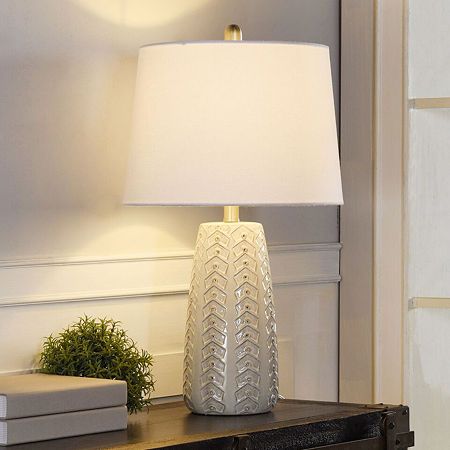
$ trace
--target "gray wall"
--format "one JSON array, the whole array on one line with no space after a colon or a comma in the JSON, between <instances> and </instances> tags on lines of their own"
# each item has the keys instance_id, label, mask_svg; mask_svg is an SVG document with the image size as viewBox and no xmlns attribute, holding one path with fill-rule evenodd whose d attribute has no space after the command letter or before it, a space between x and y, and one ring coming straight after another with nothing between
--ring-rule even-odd
<instances>
[{"instance_id":1,"label":"gray wall","mask_svg":"<svg viewBox=\"0 0 450 450\"><path fill-rule=\"evenodd\" d=\"M184 331L185 287L188 280L190 259L183 259L192 250L199 222L220 219L221 211L216 208L123 208L121 201L127 155L131 107L138 47L149 42L222 38L224 25L235 22L242 26L245 39L309 41L331 45L336 99L339 85L339 2L335 0L170 0L7 0L0 2L0 260L0 373L29 369L45 335L58 330L84 313L120 319L140 345L161 356L157 360L161 381L170 373L178 373ZM244 218L263 221L270 244L289 244L290 253L279 247L273 253L274 274L290 273L292 284L277 287L280 335L284 343L285 389L297 396L332 399L337 397L337 306L338 246L331 244L338 241L337 209L333 207L309 208L262 208L243 211ZM158 396L177 393L161 385ZM178 377L171 382L178 388Z\"/></svg>"}]
</instances>

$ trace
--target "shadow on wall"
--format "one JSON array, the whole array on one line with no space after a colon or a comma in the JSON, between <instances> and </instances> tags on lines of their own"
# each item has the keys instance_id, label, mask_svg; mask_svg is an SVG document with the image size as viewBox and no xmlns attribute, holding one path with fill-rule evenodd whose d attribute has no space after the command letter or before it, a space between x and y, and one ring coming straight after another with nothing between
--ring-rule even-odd
<instances>
[{"instance_id":1,"label":"shadow on wall","mask_svg":"<svg viewBox=\"0 0 450 450\"><path fill-rule=\"evenodd\" d=\"M221 211L212 208L160 209L152 208L125 209L121 204L126 167L137 54L137 48L146 43L187 39L222 39L223 25L236 21L242 24L245 38L301 40L301 36L308 36L309 40L334 45L333 58L337 58L336 33L320 26L335 1L287 0L281 5L271 0L227 1L207 0L43 0L39 2L17 0L0 3L0 25L3 33L0 48L0 128L2 159L0 166L0 238L1 258L41 255L135 253L170 248L192 248L199 222L221 219ZM316 212L304 210L296 216L316 217ZM334 235L330 238L321 236L314 240L335 240ZM325 215L332 218L334 209Z\"/></svg>"},{"instance_id":2,"label":"shadow on wall","mask_svg":"<svg viewBox=\"0 0 450 450\"><path fill-rule=\"evenodd\" d=\"M102 245L91 241L121 242L126 252L135 252L140 250L131 234L149 237L139 240L150 248L165 246L191 248L201 213L212 218L218 211L183 210L184 227L180 227L180 212L177 208L163 209L124 209L121 204L126 167L137 52L140 45L154 41L179 39L184 36L212 36L208 28L216 28L211 21L200 20L201 26L196 26L199 6L212 6L216 1L201 0L183 3L159 1L72 1L48 0L39 3L17 2L0 6L5 23L2 27L3 36L0 56L2 96L0 107L2 146L2 163L0 167L0 207L4 214L2 237L5 256L23 246L20 256L35 254L59 253L89 253L88 248ZM33 233L41 236L42 245L23 245L30 233L30 224L33 224ZM71 249L61 249L64 241L70 241ZM212 9L207 15L216 16ZM221 26L217 30L219 39Z\"/></svg>"}]
</instances>

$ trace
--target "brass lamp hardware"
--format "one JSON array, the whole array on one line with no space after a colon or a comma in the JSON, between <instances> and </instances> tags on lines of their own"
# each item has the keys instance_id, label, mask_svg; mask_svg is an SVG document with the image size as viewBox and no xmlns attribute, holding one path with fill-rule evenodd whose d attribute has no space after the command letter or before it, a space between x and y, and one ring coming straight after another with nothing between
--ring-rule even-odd
<instances>
[{"instance_id":1,"label":"brass lamp hardware","mask_svg":"<svg viewBox=\"0 0 450 450\"><path fill-rule=\"evenodd\" d=\"M230 24L225 28L224 33L224 40L233 41L242 41L242 30L238 25L234 24ZM239 206L224 206L224 222L239 222Z\"/></svg>"},{"instance_id":2,"label":"brass lamp hardware","mask_svg":"<svg viewBox=\"0 0 450 450\"><path fill-rule=\"evenodd\" d=\"M230 24L225 28L224 33L224 40L239 41L243 40L242 39L242 33L241 29L238 25L234 24Z\"/></svg>"},{"instance_id":3,"label":"brass lamp hardware","mask_svg":"<svg viewBox=\"0 0 450 450\"><path fill-rule=\"evenodd\" d=\"M224 222L239 222L239 206L224 206Z\"/></svg>"}]
</instances>

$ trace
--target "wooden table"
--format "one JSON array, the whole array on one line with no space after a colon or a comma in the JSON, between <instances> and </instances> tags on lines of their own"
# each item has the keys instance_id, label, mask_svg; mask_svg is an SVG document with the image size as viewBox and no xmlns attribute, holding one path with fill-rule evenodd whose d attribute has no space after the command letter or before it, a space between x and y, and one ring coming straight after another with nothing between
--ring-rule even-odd
<instances>
[{"instance_id":1,"label":"wooden table","mask_svg":"<svg viewBox=\"0 0 450 450\"><path fill-rule=\"evenodd\" d=\"M203 416L191 414L181 402L152 406L149 411L130 416L128 429L124 431L96 434L23 445L13 446L13 450L41 450L140 449L215 450L228 449L265 450L310 449L333 450L403 450L413 445L413 433L409 431L409 410L406 406L362 405L292 400L281 400L271 413L249 416Z\"/></svg>"}]
</instances>

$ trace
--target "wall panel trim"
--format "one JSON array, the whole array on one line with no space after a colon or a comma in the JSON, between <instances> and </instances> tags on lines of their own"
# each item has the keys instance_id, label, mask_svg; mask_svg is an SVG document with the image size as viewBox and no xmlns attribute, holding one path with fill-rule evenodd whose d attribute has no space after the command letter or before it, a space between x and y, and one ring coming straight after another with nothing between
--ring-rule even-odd
<instances>
[{"instance_id":1,"label":"wall panel trim","mask_svg":"<svg viewBox=\"0 0 450 450\"><path fill-rule=\"evenodd\" d=\"M108 256L84 257L85 256L75 257L51 257L31 258L9 259L0 260L0 269L39 267L64 266L103 264L108 264L130 262L144 262L149 261L172 260L170 261L189 259L193 259L193 251L180 251L176 252L165 252L157 254L145 255L136 255L118 256L114 257Z\"/></svg>"},{"instance_id":2,"label":"wall panel trim","mask_svg":"<svg viewBox=\"0 0 450 450\"><path fill-rule=\"evenodd\" d=\"M426 309L450 309L450 298L440 297L416 297L409 300L409 309L425 308Z\"/></svg>"},{"instance_id":3,"label":"wall panel trim","mask_svg":"<svg viewBox=\"0 0 450 450\"><path fill-rule=\"evenodd\" d=\"M340 215L340 239L344 245L341 257L341 272L343 280L340 287L339 375L339 400L344 402L369 403L373 401L373 305L374 231L374 168L375 132L374 124L375 106L375 44L375 0L341 0L341 123L340 130L341 166L344 200Z\"/></svg>"},{"instance_id":4,"label":"wall panel trim","mask_svg":"<svg viewBox=\"0 0 450 450\"><path fill-rule=\"evenodd\" d=\"M402 354L403 336L403 260L403 194L404 135L406 102L404 16L404 0L341 0L341 156L345 205L341 209L341 240L344 245L341 261L342 282L340 288L340 334L339 383L340 401L361 403L371 402L398 403L402 402L403 366Z\"/></svg>"},{"instance_id":5,"label":"wall panel trim","mask_svg":"<svg viewBox=\"0 0 450 450\"><path fill-rule=\"evenodd\" d=\"M416 98L410 99L408 103L410 108L415 109L446 109L450 108L450 97L440 97L438 98Z\"/></svg>"},{"instance_id":6,"label":"wall panel trim","mask_svg":"<svg viewBox=\"0 0 450 450\"><path fill-rule=\"evenodd\" d=\"M78 265L98 264L132 262L136 262L166 260L176 260L193 259L193 250L180 250L178 251L162 252L153 254L143 255L100 256L44 257L19 258L15 259L6 259L0 260L0 269L24 267L55 266ZM307 244L292 244L270 245L268 247L270 253L323 251L341 250L343 244L337 243L309 243Z\"/></svg>"},{"instance_id":7,"label":"wall panel trim","mask_svg":"<svg viewBox=\"0 0 450 450\"><path fill-rule=\"evenodd\" d=\"M185 295L188 291L193 251L181 251L149 255L105 257L30 258L26 259L4 260L0 262L0 282L5 293L0 298L0 307L24 306L44 304L121 300L162 296ZM336 283L340 281L339 268L339 253L342 245L338 243L320 243L316 244L269 245L269 252L272 263L273 281L274 286L279 287L295 285Z\"/></svg>"}]
</instances>

